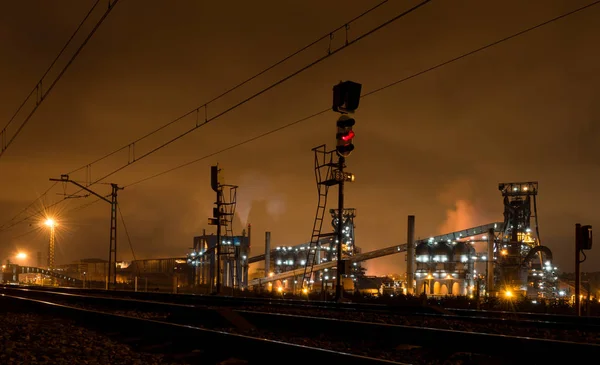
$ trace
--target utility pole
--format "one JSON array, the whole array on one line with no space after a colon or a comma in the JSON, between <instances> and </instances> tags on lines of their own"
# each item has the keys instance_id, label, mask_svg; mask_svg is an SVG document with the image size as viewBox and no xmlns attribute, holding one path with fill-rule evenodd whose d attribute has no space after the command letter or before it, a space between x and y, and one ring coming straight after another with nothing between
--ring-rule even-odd
<instances>
[{"instance_id":1,"label":"utility pole","mask_svg":"<svg viewBox=\"0 0 600 365\"><path fill-rule=\"evenodd\" d=\"M111 204L110 232L110 237L108 271L108 278L106 286L107 291L109 288L109 284L111 276L113 280L113 289L117 289L116 288L117 281L116 280L117 244L117 199L118 191L124 189L113 183L111 186L112 187L110 204Z\"/></svg>"},{"instance_id":2,"label":"utility pole","mask_svg":"<svg viewBox=\"0 0 600 365\"><path fill-rule=\"evenodd\" d=\"M110 199L97 193L85 186L80 184L76 181L70 180L69 175L61 175L60 179L51 178L48 180L73 184L95 196L111 205L110 231L109 242L109 246L108 273L106 283L106 290L109 290L111 286L110 284L112 279L112 288L116 290L116 265L117 243L117 206L118 202L117 199L118 191L125 189L111 182L112 192L111 190Z\"/></svg>"}]
</instances>

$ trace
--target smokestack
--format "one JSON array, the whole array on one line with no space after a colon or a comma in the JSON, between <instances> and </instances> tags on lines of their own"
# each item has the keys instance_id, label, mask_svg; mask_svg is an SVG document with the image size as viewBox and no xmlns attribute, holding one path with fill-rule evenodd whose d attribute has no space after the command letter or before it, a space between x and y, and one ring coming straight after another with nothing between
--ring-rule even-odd
<instances>
[{"instance_id":1,"label":"smokestack","mask_svg":"<svg viewBox=\"0 0 600 365\"><path fill-rule=\"evenodd\" d=\"M494 247L494 229L490 228L488 231L487 260L487 278L486 292L489 298L491 292L494 288L494 269L493 265L494 253L493 251Z\"/></svg>"},{"instance_id":2,"label":"smokestack","mask_svg":"<svg viewBox=\"0 0 600 365\"><path fill-rule=\"evenodd\" d=\"M414 245L415 237L415 215L408 215L407 236L407 270L406 274L407 282L407 294L414 294L414 269L415 249Z\"/></svg>"},{"instance_id":3,"label":"smokestack","mask_svg":"<svg viewBox=\"0 0 600 365\"><path fill-rule=\"evenodd\" d=\"M248 256L250 256L251 242L251 225L249 222L247 227L248 235Z\"/></svg>"},{"instance_id":4,"label":"smokestack","mask_svg":"<svg viewBox=\"0 0 600 365\"><path fill-rule=\"evenodd\" d=\"M269 275L270 271L270 250L271 232L265 232L265 264L264 262L265 277Z\"/></svg>"}]
</instances>

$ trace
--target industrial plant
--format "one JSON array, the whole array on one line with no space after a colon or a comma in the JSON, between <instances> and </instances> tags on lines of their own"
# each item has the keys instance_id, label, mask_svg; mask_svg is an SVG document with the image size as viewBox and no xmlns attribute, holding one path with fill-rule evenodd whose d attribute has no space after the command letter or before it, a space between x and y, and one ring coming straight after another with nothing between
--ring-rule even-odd
<instances>
[{"instance_id":1,"label":"industrial plant","mask_svg":"<svg viewBox=\"0 0 600 365\"><path fill-rule=\"evenodd\" d=\"M558 289L558 268L552 264L552 251L540 243L537 216L538 182L517 183L501 183L498 187L504 202L504 221L491 223L481 226L419 240L414 239L415 216L408 216L407 243L363 253L354 240L356 209L344 209L342 225L342 257L344 270L342 283L344 291L356 291L355 282L365 273L361 263L371 259L406 252L407 270L401 287L406 294L437 296L451 295L460 296L486 295L491 296L519 296L552 298L566 294ZM243 290L262 290L298 293L335 291L337 273L338 241L336 234L339 222L339 210L326 208L329 189L339 177L333 161L333 151L327 151L324 145L313 149L315 156L315 172L318 196L317 208L310 242L289 246L272 247L270 231L265 233L264 252L250 256L250 225L240 236L226 235L221 238L221 254L217 256L217 236L205 234L194 239L194 249L188 256L187 262L194 267L194 283L206 285L213 289L217 281L217 272L221 273L219 280L227 287ZM249 264L262 262L264 270L255 270L259 275L249 280ZM230 218L218 221L225 225L233 223ZM231 204L229 209L235 210L235 204Z\"/></svg>"}]
</instances>

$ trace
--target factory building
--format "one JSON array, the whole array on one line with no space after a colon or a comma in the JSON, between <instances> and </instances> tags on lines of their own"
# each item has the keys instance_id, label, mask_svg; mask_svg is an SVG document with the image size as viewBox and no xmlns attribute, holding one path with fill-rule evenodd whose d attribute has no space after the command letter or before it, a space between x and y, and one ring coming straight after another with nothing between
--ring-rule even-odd
<instances>
[{"instance_id":1,"label":"factory building","mask_svg":"<svg viewBox=\"0 0 600 365\"><path fill-rule=\"evenodd\" d=\"M248 235L243 231L241 236L221 237L220 256L220 262L217 264L217 236L213 234L194 237L192 252L187 255L187 264L191 266L193 274L192 283L193 286L206 286L212 292L216 284L217 267L218 265L221 276L221 286L242 290L246 288L248 281L248 260L250 253L250 227L249 225Z\"/></svg>"},{"instance_id":2,"label":"factory building","mask_svg":"<svg viewBox=\"0 0 600 365\"><path fill-rule=\"evenodd\" d=\"M431 241L418 243L415 249L416 269L415 275L416 281L417 293L424 293L430 295L467 295L469 292L469 288L473 286L473 282L475 255L475 249L468 243L460 241L440 242Z\"/></svg>"}]
</instances>

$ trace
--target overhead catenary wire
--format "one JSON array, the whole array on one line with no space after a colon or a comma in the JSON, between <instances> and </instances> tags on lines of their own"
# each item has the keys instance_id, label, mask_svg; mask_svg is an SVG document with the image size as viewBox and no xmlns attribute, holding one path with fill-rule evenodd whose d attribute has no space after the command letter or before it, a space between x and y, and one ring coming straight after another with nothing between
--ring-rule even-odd
<instances>
[{"instance_id":1,"label":"overhead catenary wire","mask_svg":"<svg viewBox=\"0 0 600 365\"><path fill-rule=\"evenodd\" d=\"M90 181L86 183L87 187L97 184L127 167L133 163L138 161L182 138L188 134L231 111L306 70L343 49L388 25L418 8L431 0L425 0L416 6L399 14L393 18L380 25L341 47L329 53L297 71L249 97L215 116L196 126L182 134L162 144L132 161L119 167L115 170L94 181ZM169 126L198 111L202 108L228 94L285 62L295 56L327 38L332 34L340 30L345 28L352 23L374 11L390 0L384 0L329 32L307 45L280 60L207 102L166 124L124 146L74 170L70 171L67 175L69 175L86 168L91 168L91 166L124 150L147 138ZM74 193L75 195L84 190L81 189Z\"/></svg>"},{"instance_id":2,"label":"overhead catenary wire","mask_svg":"<svg viewBox=\"0 0 600 365\"><path fill-rule=\"evenodd\" d=\"M97 0L62 49L33 89L28 95L6 125L0 132L0 157L2 157L8 148L15 140L29 122L39 107L46 99L58 82L66 72L112 10L119 0L109 0L109 5L106 11L94 26L74 53L45 91L42 88L44 79L84 24L98 4L100 0ZM15 120L19 113L27 103L34 95L36 99L35 104L30 112L25 117L12 136L8 137L8 128Z\"/></svg>"},{"instance_id":3,"label":"overhead catenary wire","mask_svg":"<svg viewBox=\"0 0 600 365\"><path fill-rule=\"evenodd\" d=\"M9 224L15 220L24 213L30 208L37 202L42 199L56 186L58 182L54 182L50 187L29 204L22 210L14 216L11 219L0 226L0 231L8 224Z\"/></svg>"},{"instance_id":4,"label":"overhead catenary wire","mask_svg":"<svg viewBox=\"0 0 600 365\"><path fill-rule=\"evenodd\" d=\"M368 9L359 15L349 20L342 25L328 32L314 41L304 46L267 67L250 77L232 87L201 105L189 111L169 122L155 129L127 144L91 162L69 172L68 174L73 174L110 157L146 139L185 118L198 112L199 109L206 108L211 104L261 76L303 52L311 48L322 41L327 39L333 34L345 28L350 24L355 22L371 13L389 1L390 0L383 0L374 6Z\"/></svg>"},{"instance_id":5,"label":"overhead catenary wire","mask_svg":"<svg viewBox=\"0 0 600 365\"><path fill-rule=\"evenodd\" d=\"M514 38L521 36L534 30L585 10L594 6L600 4L599 0L560 15L538 24L475 49L446 61L442 62L411 75L400 79L373 90L361 96L364 98L375 94L404 82L440 68L492 47L508 41ZM130 187L158 177L190 165L221 153L254 141L308 120L325 113L331 109L327 108L316 113L279 127L264 133L232 145L223 149L166 170L152 175L125 185L124 187ZM23 220L6 228L7 229L31 217L31 215ZM62 200L57 203L64 202Z\"/></svg>"},{"instance_id":6,"label":"overhead catenary wire","mask_svg":"<svg viewBox=\"0 0 600 365\"><path fill-rule=\"evenodd\" d=\"M100 0L97 0L77 27L58 54L51 63L34 87L26 97L9 120L3 129L4 132L10 125L28 101L38 90L39 85L40 85L56 63L60 57L85 23L96 7L99 4Z\"/></svg>"},{"instance_id":7,"label":"overhead catenary wire","mask_svg":"<svg viewBox=\"0 0 600 365\"><path fill-rule=\"evenodd\" d=\"M543 22L502 38L443 62L442 62L418 72L390 83L361 95L362 99L373 95L392 87L443 67L490 48L530 32L544 26L582 11L596 5L600 4L600 0L594 2L576 9L560 15ZM153 179L188 166L219 154L252 142L267 136L322 115L330 111L330 108L326 108L302 118L255 136L229 146L198 158L130 183L124 187L130 187Z\"/></svg>"},{"instance_id":8,"label":"overhead catenary wire","mask_svg":"<svg viewBox=\"0 0 600 365\"><path fill-rule=\"evenodd\" d=\"M65 202L67 200L65 199L61 200L59 200L51 204L46 206L41 209L37 210L33 213L11 224L0 229L0 233L7 230L24 222L28 221L33 218L41 215L47 211L47 209L52 208L61 204Z\"/></svg>"},{"instance_id":9,"label":"overhead catenary wire","mask_svg":"<svg viewBox=\"0 0 600 365\"><path fill-rule=\"evenodd\" d=\"M128 229L127 228L121 209L120 205L117 204L118 210L125 233L132 253L132 256L135 263L136 261L136 266L137 276L140 276L140 272L139 268L135 254L131 240Z\"/></svg>"},{"instance_id":10,"label":"overhead catenary wire","mask_svg":"<svg viewBox=\"0 0 600 365\"><path fill-rule=\"evenodd\" d=\"M44 93L42 87L45 79L76 36L99 4L101 0L96 0L90 9L67 41L36 84L20 105L4 127L0 132L0 158L8 148L12 144L23 129L29 122L39 107L50 93L59 80L61 79L71 65L112 10L119 0L109 0L109 5L107 9L80 45ZM27 103L35 94L36 102L33 108L17 128L16 132L7 141L9 128ZM4 230L6 225L11 223L32 206L47 195L47 194L57 183L53 183L46 191L46 192L35 199L14 217L0 227L0 231ZM20 222L27 220L30 216Z\"/></svg>"},{"instance_id":11,"label":"overhead catenary wire","mask_svg":"<svg viewBox=\"0 0 600 365\"><path fill-rule=\"evenodd\" d=\"M153 148L146 152L122 165L114 170L95 180L90 182L89 186L93 185L115 174L129 166L141 160L166 147L196 130L223 116L290 79L309 69L354 44L415 11L432 0L423 0L422 2L400 13L377 26L363 33L359 36L339 47L330 51L325 55L315 60L275 82L210 118L206 118L204 122L198 123L194 126L186 131ZM108 154L106 157L135 145L135 141ZM187 116L206 106L205 103L186 115ZM81 166L77 171L91 166L91 163ZM180 120L184 117L180 117L175 120Z\"/></svg>"}]
</instances>

